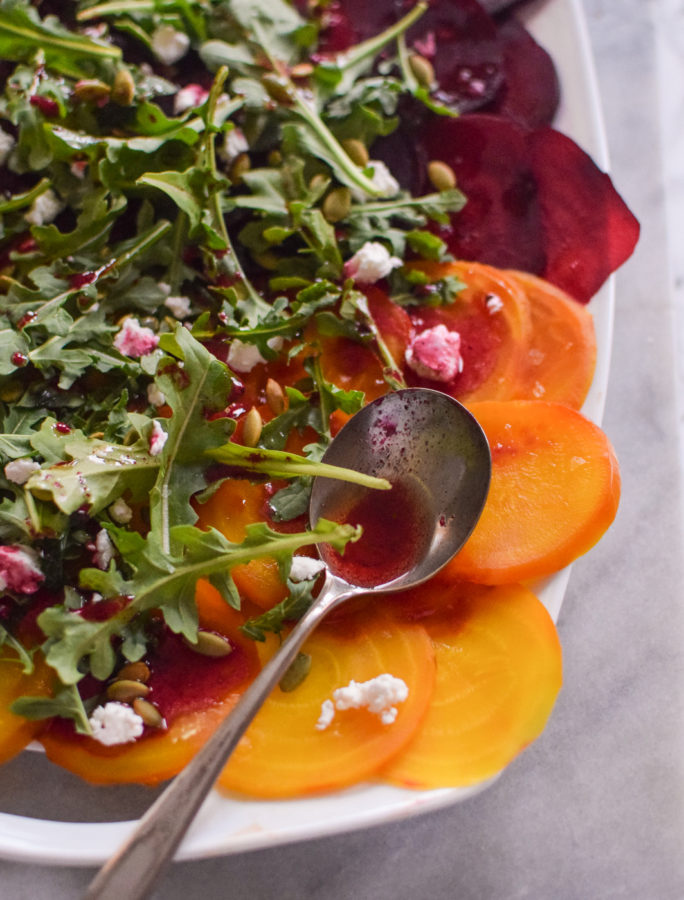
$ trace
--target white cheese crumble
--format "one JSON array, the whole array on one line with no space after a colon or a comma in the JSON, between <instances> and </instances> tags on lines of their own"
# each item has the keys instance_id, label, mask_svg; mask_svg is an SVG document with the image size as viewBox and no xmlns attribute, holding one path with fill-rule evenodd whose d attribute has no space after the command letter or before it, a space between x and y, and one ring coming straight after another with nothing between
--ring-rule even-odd
<instances>
[{"instance_id":1,"label":"white cheese crumble","mask_svg":"<svg viewBox=\"0 0 684 900\"><path fill-rule=\"evenodd\" d=\"M23 594L34 593L45 578L37 563L37 554L31 549L16 545L0 545L0 591L8 590Z\"/></svg>"},{"instance_id":2,"label":"white cheese crumble","mask_svg":"<svg viewBox=\"0 0 684 900\"><path fill-rule=\"evenodd\" d=\"M304 556L293 556L289 577L292 581L297 582L312 580L325 568L325 564L322 560Z\"/></svg>"},{"instance_id":3,"label":"white cheese crumble","mask_svg":"<svg viewBox=\"0 0 684 900\"><path fill-rule=\"evenodd\" d=\"M422 377L446 383L454 379L456 375L463 371L463 358L460 351L461 341L459 332L451 331L441 322L439 325L426 329L414 336L405 354L406 363L412 370Z\"/></svg>"},{"instance_id":4,"label":"white cheese crumble","mask_svg":"<svg viewBox=\"0 0 684 900\"><path fill-rule=\"evenodd\" d=\"M95 538L95 550L93 558L95 565L102 570L107 570L114 555L114 547L108 533L105 529L101 529L97 534Z\"/></svg>"},{"instance_id":5,"label":"white cheese crumble","mask_svg":"<svg viewBox=\"0 0 684 900\"><path fill-rule=\"evenodd\" d=\"M321 714L316 724L317 730L324 730L331 724L336 710L341 711L351 709L367 708L370 712L378 715L382 723L386 725L392 724L396 720L398 713L397 704L405 701L408 696L408 687L404 681L388 673L384 673L364 682L351 681L347 686L336 689L331 700L324 701L321 708Z\"/></svg>"},{"instance_id":6,"label":"white cheese crumble","mask_svg":"<svg viewBox=\"0 0 684 900\"><path fill-rule=\"evenodd\" d=\"M124 704L116 702L108 702L104 706L100 706L95 709L89 719L93 738L103 745L110 746L132 742L142 735L144 727L143 719L134 712L132 708Z\"/></svg>"},{"instance_id":7,"label":"white cheese crumble","mask_svg":"<svg viewBox=\"0 0 684 900\"><path fill-rule=\"evenodd\" d=\"M233 128L226 133L223 145L218 154L226 164L232 163L240 154L245 153L249 150L249 145L242 131L237 128Z\"/></svg>"},{"instance_id":8,"label":"white cheese crumble","mask_svg":"<svg viewBox=\"0 0 684 900\"><path fill-rule=\"evenodd\" d=\"M120 524L126 524L130 522L133 515L133 511L123 498L119 498L111 504L108 509L111 518L116 522Z\"/></svg>"},{"instance_id":9,"label":"white cheese crumble","mask_svg":"<svg viewBox=\"0 0 684 900\"><path fill-rule=\"evenodd\" d=\"M227 359L227 364L229 368L237 372L244 373L250 372L256 365L266 362L256 345L240 341L239 339L234 339L229 348ZM271 339L267 342L268 346L275 350L281 349L282 345L282 339L277 337Z\"/></svg>"},{"instance_id":10,"label":"white cheese crumble","mask_svg":"<svg viewBox=\"0 0 684 900\"><path fill-rule=\"evenodd\" d=\"M125 320L120 330L113 340L114 347L122 354L131 357L140 357L150 353L158 346L159 338L150 328L141 325L135 317L129 316Z\"/></svg>"},{"instance_id":11,"label":"white cheese crumble","mask_svg":"<svg viewBox=\"0 0 684 900\"><path fill-rule=\"evenodd\" d=\"M151 435L149 441L149 451L151 456L157 456L161 453L168 438L168 434L157 420L154 420Z\"/></svg>"},{"instance_id":12,"label":"white cheese crumble","mask_svg":"<svg viewBox=\"0 0 684 900\"><path fill-rule=\"evenodd\" d=\"M174 114L178 115L190 109L200 107L207 99L209 92L200 85L193 83L187 85L179 90L174 97Z\"/></svg>"},{"instance_id":13,"label":"white cheese crumble","mask_svg":"<svg viewBox=\"0 0 684 900\"><path fill-rule=\"evenodd\" d=\"M160 61L165 65L172 65L183 57L187 52L190 46L190 38L185 34L177 30L170 25L166 24L156 28L152 35L151 43L151 47L154 53Z\"/></svg>"},{"instance_id":14,"label":"white cheese crumble","mask_svg":"<svg viewBox=\"0 0 684 900\"><path fill-rule=\"evenodd\" d=\"M380 160L369 160L366 167L372 169L372 174L370 180L380 193L380 197L387 198L392 197L399 193L400 189L399 183L384 162ZM368 199L369 194L361 189L357 188L352 188L352 196L358 202L363 202Z\"/></svg>"},{"instance_id":15,"label":"white cheese crumble","mask_svg":"<svg viewBox=\"0 0 684 900\"><path fill-rule=\"evenodd\" d=\"M25 484L33 473L41 468L39 463L26 457L14 460L5 465L4 469L4 473L7 479L12 482L19 485Z\"/></svg>"},{"instance_id":16,"label":"white cheese crumble","mask_svg":"<svg viewBox=\"0 0 684 900\"><path fill-rule=\"evenodd\" d=\"M57 195L52 189L48 189L34 199L29 209L24 215L25 220L32 225L40 226L52 222L61 211L64 206Z\"/></svg>"},{"instance_id":17,"label":"white cheese crumble","mask_svg":"<svg viewBox=\"0 0 684 900\"><path fill-rule=\"evenodd\" d=\"M486 296L485 304L487 309L490 314L494 314L500 311L504 308L504 304L501 298L496 294L491 293Z\"/></svg>"},{"instance_id":18,"label":"white cheese crumble","mask_svg":"<svg viewBox=\"0 0 684 900\"><path fill-rule=\"evenodd\" d=\"M156 383L150 383L147 388L147 398L150 405L157 407L163 406L166 402L165 394L160 390Z\"/></svg>"},{"instance_id":19,"label":"white cheese crumble","mask_svg":"<svg viewBox=\"0 0 684 900\"><path fill-rule=\"evenodd\" d=\"M15 141L13 137L1 128L0 129L0 166L4 165L7 161L12 150L15 144Z\"/></svg>"},{"instance_id":20,"label":"white cheese crumble","mask_svg":"<svg viewBox=\"0 0 684 900\"><path fill-rule=\"evenodd\" d=\"M402 265L402 259L392 256L383 243L371 241L364 244L344 265L344 272L345 276L363 284L372 284L387 276L395 268Z\"/></svg>"},{"instance_id":21,"label":"white cheese crumble","mask_svg":"<svg viewBox=\"0 0 684 900\"><path fill-rule=\"evenodd\" d=\"M172 295L165 298L164 305L170 310L174 317L180 320L185 318L190 314L191 304L190 298L186 296L176 296Z\"/></svg>"}]
</instances>

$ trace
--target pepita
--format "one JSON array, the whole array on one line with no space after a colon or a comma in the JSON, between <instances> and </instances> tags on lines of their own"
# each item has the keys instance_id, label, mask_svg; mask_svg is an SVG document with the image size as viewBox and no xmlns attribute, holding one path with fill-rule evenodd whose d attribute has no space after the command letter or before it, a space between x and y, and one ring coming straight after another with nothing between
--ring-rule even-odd
<instances>
[{"instance_id":1,"label":"pepita","mask_svg":"<svg viewBox=\"0 0 684 900\"><path fill-rule=\"evenodd\" d=\"M358 139L346 139L341 142L342 147L353 162L357 165L363 168L369 163L369 153L364 143Z\"/></svg>"},{"instance_id":2,"label":"pepita","mask_svg":"<svg viewBox=\"0 0 684 900\"><path fill-rule=\"evenodd\" d=\"M438 160L434 160L428 163L427 171L428 177L432 185L439 191L444 191L452 189L456 186L457 180L453 169L447 164Z\"/></svg>"},{"instance_id":3,"label":"pepita","mask_svg":"<svg viewBox=\"0 0 684 900\"><path fill-rule=\"evenodd\" d=\"M242 177L251 169L251 161L249 155L246 153L240 153L233 162L230 168L229 176L233 184L238 184L242 181Z\"/></svg>"},{"instance_id":4,"label":"pepita","mask_svg":"<svg viewBox=\"0 0 684 900\"><path fill-rule=\"evenodd\" d=\"M310 655L305 653L299 652L284 674L279 684L280 689L284 692L292 692L303 682L310 672L312 660Z\"/></svg>"},{"instance_id":5,"label":"pepita","mask_svg":"<svg viewBox=\"0 0 684 900\"><path fill-rule=\"evenodd\" d=\"M145 725L155 728L161 728L165 726L165 721L158 708L148 701L141 698L136 698L131 705L134 711L143 721Z\"/></svg>"},{"instance_id":6,"label":"pepita","mask_svg":"<svg viewBox=\"0 0 684 900\"><path fill-rule=\"evenodd\" d=\"M313 73L314 69L313 65L308 62L303 62L295 65L290 69L290 76L295 79L308 78Z\"/></svg>"},{"instance_id":7,"label":"pepita","mask_svg":"<svg viewBox=\"0 0 684 900\"><path fill-rule=\"evenodd\" d=\"M261 82L268 95L274 100L281 104L288 105L292 104L291 88L285 80L273 73L266 73L261 78Z\"/></svg>"},{"instance_id":8,"label":"pepita","mask_svg":"<svg viewBox=\"0 0 684 900\"><path fill-rule=\"evenodd\" d=\"M260 413L256 407L252 407L249 411L244 419L242 441L245 446L252 447L256 447L260 437L263 426L263 422Z\"/></svg>"},{"instance_id":9,"label":"pepita","mask_svg":"<svg viewBox=\"0 0 684 900\"><path fill-rule=\"evenodd\" d=\"M199 630L196 643L185 640L186 645L194 651L201 655L216 658L228 656L233 650L232 646L226 638L212 632L200 631Z\"/></svg>"},{"instance_id":10,"label":"pepita","mask_svg":"<svg viewBox=\"0 0 684 900\"><path fill-rule=\"evenodd\" d=\"M117 680L126 680L140 682L146 684L150 677L150 669L143 661L138 661L125 664L118 672L116 676Z\"/></svg>"},{"instance_id":11,"label":"pepita","mask_svg":"<svg viewBox=\"0 0 684 900\"><path fill-rule=\"evenodd\" d=\"M285 396L282 387L274 378L268 378L265 389L267 401L270 408L275 415L278 415L284 411L285 407Z\"/></svg>"},{"instance_id":12,"label":"pepita","mask_svg":"<svg viewBox=\"0 0 684 900\"><path fill-rule=\"evenodd\" d=\"M76 83L73 90L73 94L79 101L96 103L105 100L109 100L111 89L109 85L97 79L82 79Z\"/></svg>"},{"instance_id":13,"label":"pepita","mask_svg":"<svg viewBox=\"0 0 684 900\"><path fill-rule=\"evenodd\" d=\"M324 199L322 207L323 214L326 220L331 223L336 223L347 217L351 207L351 193L349 187L339 187L332 190Z\"/></svg>"},{"instance_id":14,"label":"pepita","mask_svg":"<svg viewBox=\"0 0 684 900\"><path fill-rule=\"evenodd\" d=\"M149 692L150 688L141 682L128 679L119 679L109 684L106 690L106 695L109 700L121 702L125 703L129 703L138 698L145 697Z\"/></svg>"},{"instance_id":15,"label":"pepita","mask_svg":"<svg viewBox=\"0 0 684 900\"><path fill-rule=\"evenodd\" d=\"M422 87L431 88L435 82L435 73L433 65L428 59L418 54L414 54L409 59L409 66L416 79Z\"/></svg>"},{"instance_id":16,"label":"pepita","mask_svg":"<svg viewBox=\"0 0 684 900\"><path fill-rule=\"evenodd\" d=\"M130 72L127 68L121 68L116 73L113 84L111 94L112 101L118 105L123 106L127 106L131 104L135 95L135 84L132 76Z\"/></svg>"}]
</instances>

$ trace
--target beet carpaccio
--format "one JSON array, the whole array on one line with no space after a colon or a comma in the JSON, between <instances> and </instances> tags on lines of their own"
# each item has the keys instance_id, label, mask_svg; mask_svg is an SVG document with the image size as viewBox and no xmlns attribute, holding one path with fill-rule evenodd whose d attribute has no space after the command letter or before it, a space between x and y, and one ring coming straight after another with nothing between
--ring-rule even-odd
<instances>
[{"instance_id":1,"label":"beet carpaccio","mask_svg":"<svg viewBox=\"0 0 684 900\"><path fill-rule=\"evenodd\" d=\"M594 546L614 519L621 489L617 461L606 435L580 411L595 372L596 342L589 300L635 248L639 226L605 172L553 124L560 89L552 59L511 14L490 15L476 0L314 3L265 0L69 3L0 0L0 757L4 761L38 739L51 760L95 783L158 782L176 775L231 710L288 628L311 604L322 578L316 547L324 542L368 573L369 599L331 617L310 640L258 716L219 779L224 789L253 796L294 797L379 778L413 789L474 784L495 774L542 731L561 685L561 648L552 620L530 587ZM405 386L430 386L466 403L482 424L493 452L492 486L484 514L463 550L429 583L390 598L372 599L374 547L401 555L401 535L418 536L411 503L371 498L340 523L306 519L311 482L318 474L364 484L363 475L319 462L334 435L367 401Z\"/></svg>"}]
</instances>

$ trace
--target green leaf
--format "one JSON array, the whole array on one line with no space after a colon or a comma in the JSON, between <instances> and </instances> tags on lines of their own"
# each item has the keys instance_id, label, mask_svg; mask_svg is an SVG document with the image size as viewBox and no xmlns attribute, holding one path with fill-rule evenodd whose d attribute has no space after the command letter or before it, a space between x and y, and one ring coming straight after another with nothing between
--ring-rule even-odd
<instances>
[{"instance_id":1,"label":"green leaf","mask_svg":"<svg viewBox=\"0 0 684 900\"><path fill-rule=\"evenodd\" d=\"M59 717L73 720L77 733L90 735L92 731L79 693L74 685L69 685L60 690L53 698L27 696L21 697L14 701L10 708L12 712L29 720L35 721L55 717Z\"/></svg>"},{"instance_id":2,"label":"green leaf","mask_svg":"<svg viewBox=\"0 0 684 900\"><path fill-rule=\"evenodd\" d=\"M121 58L121 50L117 47L96 41L68 30L52 15L42 21L34 8L24 0L1 0L0 5L0 59L17 61L31 61L37 51L42 50L47 66L72 78L87 77L97 70L97 64Z\"/></svg>"}]
</instances>

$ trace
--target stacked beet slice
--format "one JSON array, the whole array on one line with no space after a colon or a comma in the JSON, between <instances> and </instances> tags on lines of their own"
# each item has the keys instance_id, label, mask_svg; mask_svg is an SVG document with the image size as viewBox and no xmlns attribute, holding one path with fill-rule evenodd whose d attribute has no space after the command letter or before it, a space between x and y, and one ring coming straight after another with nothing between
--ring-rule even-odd
<instances>
[{"instance_id":1,"label":"stacked beet slice","mask_svg":"<svg viewBox=\"0 0 684 900\"><path fill-rule=\"evenodd\" d=\"M427 160L440 159L452 167L468 203L440 233L456 257L540 274L582 302L588 302L610 274L630 256L638 239L639 225L608 178L572 140L550 127L559 101L558 81L552 60L517 20L505 13L493 18L477 0L431 0L430 7L406 35L408 47L430 61L437 77L433 98L459 115L455 117L431 113L421 107L402 117L402 130L376 143L372 155L384 159L404 186L418 193L429 189L424 175ZM335 0L327 9L321 52L336 53L385 29L408 11L413 2L393 0Z\"/></svg>"}]
</instances>

